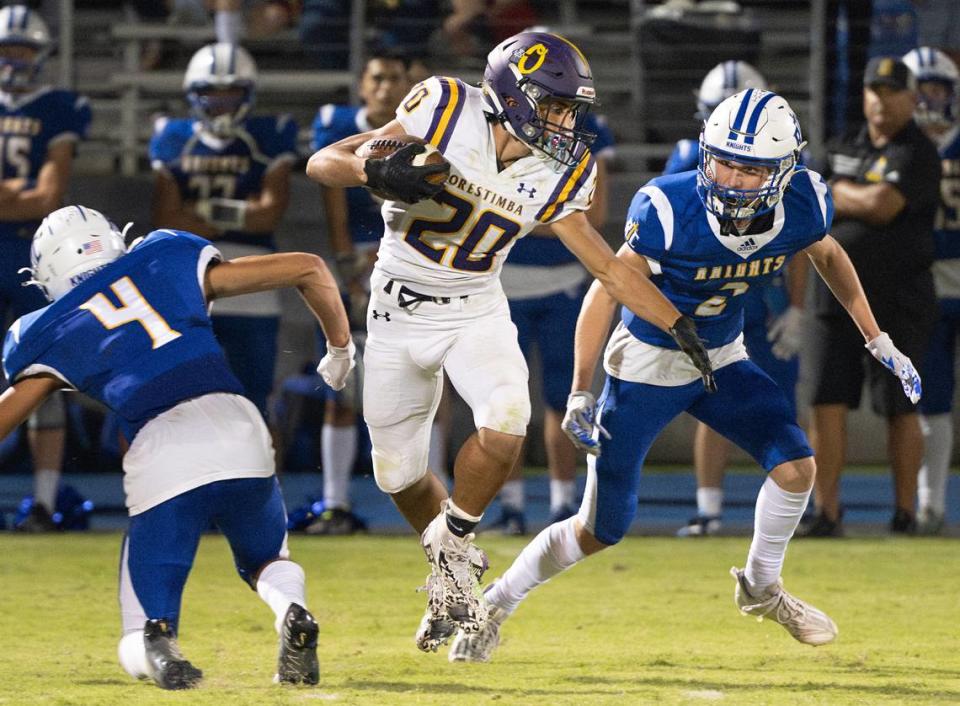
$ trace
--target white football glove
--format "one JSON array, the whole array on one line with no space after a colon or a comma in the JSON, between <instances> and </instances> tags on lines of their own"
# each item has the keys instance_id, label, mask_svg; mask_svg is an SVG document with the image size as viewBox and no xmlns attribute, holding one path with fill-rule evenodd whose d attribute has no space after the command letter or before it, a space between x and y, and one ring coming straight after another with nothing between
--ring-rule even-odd
<instances>
[{"instance_id":1,"label":"white football glove","mask_svg":"<svg viewBox=\"0 0 960 706\"><path fill-rule=\"evenodd\" d=\"M878 336L864 345L872 355L876 359L899 378L905 394L913 404L917 404L921 399L922 391L921 379L910 359L897 349L892 342L888 334L881 332Z\"/></svg>"},{"instance_id":2,"label":"white football glove","mask_svg":"<svg viewBox=\"0 0 960 706\"><path fill-rule=\"evenodd\" d=\"M214 227L222 231L239 231L244 229L247 205L246 201L242 200L215 197L207 199L198 200L195 205L195 210L198 216Z\"/></svg>"},{"instance_id":3,"label":"white football glove","mask_svg":"<svg viewBox=\"0 0 960 706\"><path fill-rule=\"evenodd\" d=\"M789 360L796 356L802 343L804 330L804 310L791 306L770 324L767 335L767 340L772 343L771 349L774 356L781 360Z\"/></svg>"},{"instance_id":4,"label":"white football glove","mask_svg":"<svg viewBox=\"0 0 960 706\"><path fill-rule=\"evenodd\" d=\"M571 441L577 449L581 450L590 455L599 456L601 448L599 438L594 439L594 431L595 427L607 439L611 438L610 434L600 425L596 418L596 401L593 395L587 391L576 391L569 395L565 414L561 426L563 431Z\"/></svg>"},{"instance_id":5,"label":"white football glove","mask_svg":"<svg viewBox=\"0 0 960 706\"><path fill-rule=\"evenodd\" d=\"M346 347L337 347L327 344L327 352L319 363L317 370L326 384L336 391L343 389L351 372L355 366L355 359L356 347L351 337Z\"/></svg>"}]
</instances>

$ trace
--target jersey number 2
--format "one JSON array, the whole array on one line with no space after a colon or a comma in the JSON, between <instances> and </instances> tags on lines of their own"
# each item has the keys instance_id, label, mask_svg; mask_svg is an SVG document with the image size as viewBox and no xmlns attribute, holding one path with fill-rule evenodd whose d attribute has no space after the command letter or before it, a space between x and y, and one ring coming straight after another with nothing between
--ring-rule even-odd
<instances>
[{"instance_id":1,"label":"jersey number 2","mask_svg":"<svg viewBox=\"0 0 960 706\"><path fill-rule=\"evenodd\" d=\"M173 330L163 318L150 305L130 278L125 276L113 283L110 288L123 306L117 307L102 293L97 294L79 307L92 313L106 329L111 330L128 323L136 322L140 324L152 340L152 348L156 349L180 337L181 333Z\"/></svg>"},{"instance_id":2,"label":"jersey number 2","mask_svg":"<svg viewBox=\"0 0 960 706\"><path fill-rule=\"evenodd\" d=\"M695 315L701 317L718 315L723 312L730 297L741 295L745 293L749 288L749 283L745 282L730 282L725 284L720 288L723 290L733 290L729 296L721 295L715 295L702 302L695 311Z\"/></svg>"}]
</instances>

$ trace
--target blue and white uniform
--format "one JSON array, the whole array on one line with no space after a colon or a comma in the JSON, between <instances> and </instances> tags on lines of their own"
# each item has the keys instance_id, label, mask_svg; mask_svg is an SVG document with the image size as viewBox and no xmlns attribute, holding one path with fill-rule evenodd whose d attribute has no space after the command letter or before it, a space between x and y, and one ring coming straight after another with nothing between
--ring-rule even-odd
<instances>
[{"instance_id":1,"label":"blue and white uniform","mask_svg":"<svg viewBox=\"0 0 960 706\"><path fill-rule=\"evenodd\" d=\"M10 381L41 373L51 374L110 408L119 417L130 447L124 459L124 489L131 518L121 565L121 603L125 630L142 629L145 617L166 617L176 624L182 592L201 534L215 522L229 539L240 575L247 579L267 561L286 554L285 511L274 475L272 447L268 431L255 406L245 399L214 334L203 289L204 272L220 255L210 242L185 232L160 230L46 307L18 319L6 334L3 365Z\"/></svg>"},{"instance_id":2,"label":"blue and white uniform","mask_svg":"<svg viewBox=\"0 0 960 706\"><path fill-rule=\"evenodd\" d=\"M501 273L501 282L510 306L511 317L517 328L519 342L525 357L529 360L532 346L536 344L542 363L543 400L550 409L564 411L573 369L573 344L576 322L589 278L587 271L557 237L532 235L518 241L513 247ZM614 137L604 117L588 112L584 129L597 135L590 149L597 160L612 160L615 154Z\"/></svg>"},{"instance_id":3,"label":"blue and white uniform","mask_svg":"<svg viewBox=\"0 0 960 706\"><path fill-rule=\"evenodd\" d=\"M934 226L935 258L932 269L940 313L924 363L923 380L935 381L935 385L926 385L920 405L922 412L928 416L951 412L955 385L954 367L956 354L956 341L960 331L960 125L943 139L941 150L941 201Z\"/></svg>"},{"instance_id":4,"label":"blue and white uniform","mask_svg":"<svg viewBox=\"0 0 960 706\"><path fill-rule=\"evenodd\" d=\"M589 530L603 543L613 544L623 537L636 513L640 471L651 444L668 422L685 410L749 452L768 471L787 461L813 455L782 390L749 358L744 343L744 294L752 288L766 286L784 267L790 257L826 236L833 218L832 200L824 180L816 173L800 168L770 217L758 219L745 235L720 235L720 221L706 211L696 192L696 172L659 177L638 191L630 207L624 235L630 247L647 259L653 273L652 281L682 313L693 318L709 352L719 390L711 395L704 390L699 373L671 336L625 309L606 347L604 362L608 377L599 407L599 421L613 437L603 442L603 454L590 458L588 485L580 515Z\"/></svg>"},{"instance_id":5,"label":"blue and white uniform","mask_svg":"<svg viewBox=\"0 0 960 706\"><path fill-rule=\"evenodd\" d=\"M28 188L34 188L41 169L47 161L49 149L56 144L74 143L86 137L91 119L91 112L87 99L70 91L44 87L28 94L0 93L0 143L3 149L3 157L0 161L0 179L26 178ZM0 210L0 308L3 316L19 316L44 306L47 301L36 287L23 287L23 276L17 271L30 265L29 255L32 236L41 220L21 221L6 220Z\"/></svg>"},{"instance_id":6,"label":"blue and white uniform","mask_svg":"<svg viewBox=\"0 0 960 706\"><path fill-rule=\"evenodd\" d=\"M247 118L232 138L220 139L203 130L201 120L160 118L157 122L150 146L150 157L153 168L167 173L175 180L184 201L195 201L212 198L245 200L261 193L265 176L274 168L295 161L297 125L286 116L260 116ZM267 397L272 389L281 306L279 292L269 291L218 301L214 308L214 330L225 349L231 366L243 383L247 396L265 413ZM273 234L228 231L216 242L227 260L243 256L268 254L276 250Z\"/></svg>"},{"instance_id":7,"label":"blue and white uniform","mask_svg":"<svg viewBox=\"0 0 960 706\"><path fill-rule=\"evenodd\" d=\"M767 287L752 287L743 295L744 315L744 325L743 330L745 343L751 359L778 384L785 393L792 410L796 414L796 389L799 373L799 359L797 355L786 361L774 355L772 343L767 339L768 326L789 307L789 297L787 291L785 272L780 270ZM664 175L697 170L699 163L699 145L697 140L679 140L665 166Z\"/></svg>"}]
</instances>

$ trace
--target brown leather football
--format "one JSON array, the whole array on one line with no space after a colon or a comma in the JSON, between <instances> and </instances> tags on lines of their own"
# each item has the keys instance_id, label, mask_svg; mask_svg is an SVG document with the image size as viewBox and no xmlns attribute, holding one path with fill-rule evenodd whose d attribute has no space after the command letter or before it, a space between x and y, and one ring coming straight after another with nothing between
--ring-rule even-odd
<instances>
[{"instance_id":1,"label":"brown leather football","mask_svg":"<svg viewBox=\"0 0 960 706\"><path fill-rule=\"evenodd\" d=\"M438 149L421 138L411 135L403 134L372 138L356 149L355 154L364 159L382 159L389 156L407 144L413 143L425 145L426 150L414 158L412 162L414 166L423 166L437 164L446 164L447 160L443 156ZM438 184L443 183L446 179L448 173L441 173L428 176L428 181Z\"/></svg>"}]
</instances>

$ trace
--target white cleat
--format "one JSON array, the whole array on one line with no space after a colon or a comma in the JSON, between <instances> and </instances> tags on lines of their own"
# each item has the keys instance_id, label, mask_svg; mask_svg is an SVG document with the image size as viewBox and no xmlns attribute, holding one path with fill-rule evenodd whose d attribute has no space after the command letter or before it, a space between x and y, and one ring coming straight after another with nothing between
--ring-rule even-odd
<instances>
[{"instance_id":1,"label":"white cleat","mask_svg":"<svg viewBox=\"0 0 960 706\"><path fill-rule=\"evenodd\" d=\"M782 579L759 596L754 596L749 593L743 571L734 567L729 571L736 581L735 596L735 603L742 614L755 616L760 620L767 618L781 625L797 640L803 643L815 646L831 643L838 636L838 629L833 620L822 611L790 594L783 588Z\"/></svg>"},{"instance_id":2,"label":"white cleat","mask_svg":"<svg viewBox=\"0 0 960 706\"><path fill-rule=\"evenodd\" d=\"M445 512L442 508L440 514L428 525L421 538L422 546L435 574L440 580L447 616L464 632L472 633L480 630L487 619L487 607L482 598L479 582L488 565L486 555L473 544L475 534L471 533L462 538L456 536L447 528ZM439 616L440 611L434 610L434 617Z\"/></svg>"},{"instance_id":3,"label":"white cleat","mask_svg":"<svg viewBox=\"0 0 960 706\"><path fill-rule=\"evenodd\" d=\"M452 643L448 655L449 662L472 662L485 663L489 662L500 641L499 630L502 622L507 616L503 611L493 605L488 607L488 621L479 632L468 634L461 630L457 634Z\"/></svg>"},{"instance_id":4,"label":"white cleat","mask_svg":"<svg viewBox=\"0 0 960 706\"><path fill-rule=\"evenodd\" d=\"M419 590L428 592L428 604L415 637L417 648L425 652L435 652L451 638L457 630L457 626L451 621L446 609L442 580L435 570L427 577L425 585Z\"/></svg>"}]
</instances>

